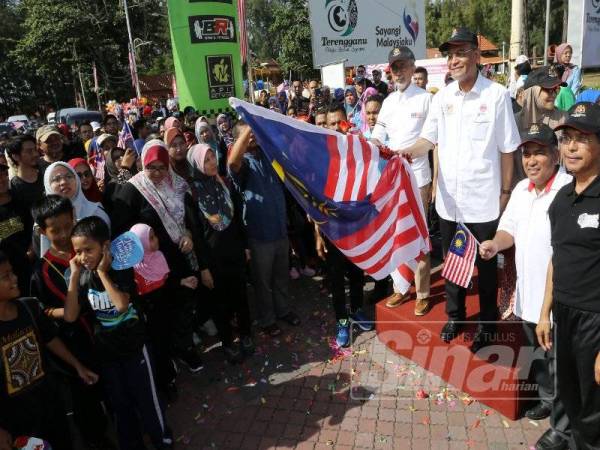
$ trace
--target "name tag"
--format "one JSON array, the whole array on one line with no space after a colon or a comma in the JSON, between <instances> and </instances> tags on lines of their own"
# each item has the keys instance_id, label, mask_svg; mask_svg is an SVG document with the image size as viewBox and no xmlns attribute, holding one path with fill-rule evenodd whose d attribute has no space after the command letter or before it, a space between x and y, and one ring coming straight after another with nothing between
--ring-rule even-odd
<instances>
[{"instance_id":1,"label":"name tag","mask_svg":"<svg viewBox=\"0 0 600 450\"><path fill-rule=\"evenodd\" d=\"M600 214L592 214L584 213L579 216L577 223L582 228L598 228L600 220L599 219Z\"/></svg>"},{"instance_id":2,"label":"name tag","mask_svg":"<svg viewBox=\"0 0 600 450\"><path fill-rule=\"evenodd\" d=\"M420 119L424 118L424 114L421 112L412 112L410 115L411 119Z\"/></svg>"}]
</instances>

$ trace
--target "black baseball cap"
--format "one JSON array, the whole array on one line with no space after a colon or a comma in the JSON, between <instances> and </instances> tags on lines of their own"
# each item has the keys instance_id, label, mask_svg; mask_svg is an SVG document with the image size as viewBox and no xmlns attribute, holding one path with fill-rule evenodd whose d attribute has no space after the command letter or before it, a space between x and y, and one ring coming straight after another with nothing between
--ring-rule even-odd
<instances>
[{"instance_id":1,"label":"black baseball cap","mask_svg":"<svg viewBox=\"0 0 600 450\"><path fill-rule=\"evenodd\" d=\"M439 50L442 52L447 52L451 45L456 44L465 43L470 43L476 47L480 46L479 45L477 35L465 27L458 27L454 28L450 38L439 46Z\"/></svg>"},{"instance_id":2,"label":"black baseball cap","mask_svg":"<svg viewBox=\"0 0 600 450\"><path fill-rule=\"evenodd\" d=\"M559 86L567 86L561 79L562 75L561 71L556 66L551 65L537 68L529 73L526 80L525 80L523 88L527 89L534 86L538 86L549 89Z\"/></svg>"},{"instance_id":3,"label":"black baseball cap","mask_svg":"<svg viewBox=\"0 0 600 450\"><path fill-rule=\"evenodd\" d=\"M414 61L415 59L414 55L410 48L403 46L399 46L401 47L396 47L392 49L389 53L388 58L388 62L390 66L396 61L405 60L410 60Z\"/></svg>"},{"instance_id":4,"label":"black baseball cap","mask_svg":"<svg viewBox=\"0 0 600 450\"><path fill-rule=\"evenodd\" d=\"M569 109L567 118L565 122L554 129L556 131L566 128L573 128L585 134L596 134L600 133L600 105L590 102L578 102Z\"/></svg>"},{"instance_id":5,"label":"black baseball cap","mask_svg":"<svg viewBox=\"0 0 600 450\"><path fill-rule=\"evenodd\" d=\"M528 143L536 143L543 146L557 146L557 139L555 134L553 130L548 126L542 123L535 123L531 124L529 128L521 132L521 148Z\"/></svg>"}]
</instances>

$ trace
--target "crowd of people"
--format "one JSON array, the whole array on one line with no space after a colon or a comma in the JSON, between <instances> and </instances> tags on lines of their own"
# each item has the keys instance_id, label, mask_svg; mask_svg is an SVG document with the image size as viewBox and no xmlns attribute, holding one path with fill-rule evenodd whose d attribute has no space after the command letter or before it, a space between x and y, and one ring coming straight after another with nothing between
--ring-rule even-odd
<instances>
[{"instance_id":1,"label":"crowd of people","mask_svg":"<svg viewBox=\"0 0 600 450\"><path fill-rule=\"evenodd\" d=\"M288 281L324 270L336 320L335 341L341 348L350 345L351 326L372 331L374 321L363 312L365 275L335 247L287 193L246 123L221 113L213 124L189 109L153 124L142 118L106 114L102 123L81 123L75 131L46 124L33 135L8 136L0 164L0 314L1 370L0 450L12 448L12 437L23 435L45 438L56 449L71 449L75 427L90 448L114 448L107 440L107 410L115 420L119 449L144 449L144 433L156 449L173 447L173 437L164 415L165 403L176 400L178 364L195 373L204 368L195 336L201 329L218 334L225 360L234 365L253 355L255 332L275 338L284 326L301 327L301 318L293 310L288 291ZM570 64L572 49L567 43L558 48L556 64L534 68L521 59L509 90L481 74L477 35L458 27L440 49L448 60L447 84L434 95L427 91L427 70L415 67L414 53L407 47L394 48L389 55L390 81L386 83L377 69L367 79L365 66L357 66L353 85L333 91L313 80L304 85L300 80L273 96L261 91L258 102L266 108L341 133L356 133L410 158L425 214L437 216L444 254L450 248L458 223L465 224L480 244L477 258L480 323L471 345L473 353L495 342L495 320L512 315L522 320L527 345L545 350L545 357L533 370L542 401L525 413L531 419L551 418L551 427L536 444L536 448L597 448L600 444L600 338L600 307L595 299L599 261L600 106L592 102L574 102L565 112L556 103L559 92L581 93L580 69ZM454 340L464 328L466 288L445 281L447 322L440 333L445 343ZM143 243L143 259L131 269L116 270L112 268L111 240L129 230ZM423 317L430 309L431 259L425 256L416 268L414 315ZM376 282L374 297L392 309L413 299L394 282L391 294L386 280ZM497 253L505 252L505 272L514 263L508 303L498 310ZM124 122L131 119L134 140L124 137ZM248 284L253 285L253 308L249 306Z\"/></svg>"}]
</instances>

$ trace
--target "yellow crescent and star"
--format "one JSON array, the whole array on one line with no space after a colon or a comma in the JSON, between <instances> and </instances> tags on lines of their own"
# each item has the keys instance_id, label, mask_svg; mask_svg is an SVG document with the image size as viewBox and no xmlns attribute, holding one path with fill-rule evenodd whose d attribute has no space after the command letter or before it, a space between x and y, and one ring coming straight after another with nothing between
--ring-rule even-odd
<instances>
[{"instance_id":1,"label":"yellow crescent and star","mask_svg":"<svg viewBox=\"0 0 600 450\"><path fill-rule=\"evenodd\" d=\"M274 158L271 165L283 183L287 179L311 205L324 215L327 216L337 217L336 207L333 205L318 201L309 191L301 180L286 172L279 162ZM325 224L328 221L317 221L311 217L314 222L319 225Z\"/></svg>"}]
</instances>

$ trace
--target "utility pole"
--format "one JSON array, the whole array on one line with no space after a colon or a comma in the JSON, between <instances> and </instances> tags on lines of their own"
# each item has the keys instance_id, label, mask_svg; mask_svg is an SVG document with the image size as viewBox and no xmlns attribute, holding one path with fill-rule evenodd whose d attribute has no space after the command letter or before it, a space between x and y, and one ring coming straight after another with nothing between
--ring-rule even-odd
<instances>
[{"instance_id":1,"label":"utility pole","mask_svg":"<svg viewBox=\"0 0 600 450\"><path fill-rule=\"evenodd\" d=\"M550 22L550 8L551 0L546 0L546 9L545 24L544 47L543 65L546 65L547 57L548 59L549 36Z\"/></svg>"},{"instance_id":2,"label":"utility pole","mask_svg":"<svg viewBox=\"0 0 600 450\"><path fill-rule=\"evenodd\" d=\"M81 69L77 56L75 45L73 42L73 50L75 59L77 62L77 69L79 81L81 89L81 94L84 108L87 109L87 100L85 94L83 80L82 76Z\"/></svg>"},{"instance_id":3,"label":"utility pole","mask_svg":"<svg viewBox=\"0 0 600 450\"><path fill-rule=\"evenodd\" d=\"M512 0L511 15L511 33L509 53L510 66L512 67L516 58L521 54L522 39L523 33L523 0Z\"/></svg>"},{"instance_id":4,"label":"utility pole","mask_svg":"<svg viewBox=\"0 0 600 450\"><path fill-rule=\"evenodd\" d=\"M124 9L129 41L129 57L132 74L132 80L136 90L136 95L138 99L141 98L141 94L137 70L137 66L135 48L133 42L132 34L129 16L128 9L127 0L123 0Z\"/></svg>"}]
</instances>

